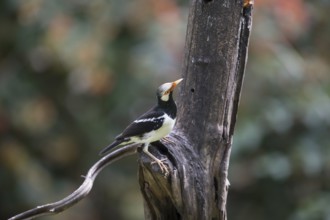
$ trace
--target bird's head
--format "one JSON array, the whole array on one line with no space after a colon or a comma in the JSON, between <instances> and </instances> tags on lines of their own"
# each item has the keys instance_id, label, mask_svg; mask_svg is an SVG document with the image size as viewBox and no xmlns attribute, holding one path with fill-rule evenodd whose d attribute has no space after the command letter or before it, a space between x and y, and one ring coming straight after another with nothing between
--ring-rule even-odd
<instances>
[{"instance_id":1,"label":"bird's head","mask_svg":"<svg viewBox=\"0 0 330 220\"><path fill-rule=\"evenodd\" d=\"M160 86L157 91L157 96L163 101L167 102L169 99L170 94L172 93L175 88L183 79L183 78L177 80L175 80L177 81L165 83Z\"/></svg>"}]
</instances>

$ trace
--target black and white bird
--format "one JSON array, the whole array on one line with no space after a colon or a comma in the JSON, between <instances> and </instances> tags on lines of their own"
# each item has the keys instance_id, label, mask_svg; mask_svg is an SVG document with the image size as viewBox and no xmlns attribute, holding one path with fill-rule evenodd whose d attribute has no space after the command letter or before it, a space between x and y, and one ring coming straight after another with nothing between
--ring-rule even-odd
<instances>
[{"instance_id":1,"label":"black and white bird","mask_svg":"<svg viewBox=\"0 0 330 220\"><path fill-rule=\"evenodd\" d=\"M99 155L104 155L115 147L127 145L137 143L135 144L143 143L143 152L150 157L153 161L157 163L162 171L163 172L168 173L167 167L164 165L163 160L158 159L148 151L149 144L153 142L157 141L168 135L172 130L174 126L176 120L176 116L177 110L176 105L173 99L173 91L178 84L183 80L180 79L173 82L165 83L160 86L157 91L157 105L152 108L134 121L119 135L115 139L115 141L101 151Z\"/></svg>"}]
</instances>

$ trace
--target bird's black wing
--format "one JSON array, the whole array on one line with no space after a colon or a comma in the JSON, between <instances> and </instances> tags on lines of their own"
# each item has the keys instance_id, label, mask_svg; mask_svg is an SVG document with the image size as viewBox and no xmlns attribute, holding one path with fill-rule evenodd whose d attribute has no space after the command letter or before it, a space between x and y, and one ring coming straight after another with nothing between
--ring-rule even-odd
<instances>
[{"instance_id":1,"label":"bird's black wing","mask_svg":"<svg viewBox=\"0 0 330 220\"><path fill-rule=\"evenodd\" d=\"M151 131L156 130L162 126L164 119L164 112L160 110L156 107L154 107L141 116L129 125L120 135L116 137L116 140L118 140L134 136L144 136L142 135Z\"/></svg>"},{"instance_id":2,"label":"bird's black wing","mask_svg":"<svg viewBox=\"0 0 330 220\"><path fill-rule=\"evenodd\" d=\"M115 147L122 144L129 144L131 140L130 137L134 136L138 136L142 137L144 134L157 129L161 127L163 123L164 119L164 112L159 109L158 107L154 107L141 116L129 125L121 134L117 136L115 141L108 146L103 149L100 153L100 155L103 155Z\"/></svg>"}]
</instances>

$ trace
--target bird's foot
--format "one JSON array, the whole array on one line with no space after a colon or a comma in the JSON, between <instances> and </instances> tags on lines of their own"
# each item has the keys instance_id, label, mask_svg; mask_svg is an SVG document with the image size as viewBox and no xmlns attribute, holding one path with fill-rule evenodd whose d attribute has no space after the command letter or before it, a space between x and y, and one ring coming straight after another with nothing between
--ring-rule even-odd
<instances>
[{"instance_id":1,"label":"bird's foot","mask_svg":"<svg viewBox=\"0 0 330 220\"><path fill-rule=\"evenodd\" d=\"M148 147L144 147L143 150L144 153L149 156L152 160L151 164L157 163L165 177L167 177L169 175L169 171L167 166L164 163L164 161L167 159L159 159L152 154L148 151Z\"/></svg>"},{"instance_id":2,"label":"bird's foot","mask_svg":"<svg viewBox=\"0 0 330 220\"><path fill-rule=\"evenodd\" d=\"M152 164L157 163L165 177L167 177L169 175L169 171L167 167L164 162L165 161L167 160L165 159L161 159L153 158L154 161L150 163Z\"/></svg>"}]
</instances>

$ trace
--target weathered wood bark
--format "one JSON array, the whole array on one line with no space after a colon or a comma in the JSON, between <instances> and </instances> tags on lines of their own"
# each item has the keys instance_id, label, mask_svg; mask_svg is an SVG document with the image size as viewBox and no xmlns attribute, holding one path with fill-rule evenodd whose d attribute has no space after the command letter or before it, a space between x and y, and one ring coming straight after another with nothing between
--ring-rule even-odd
<instances>
[{"instance_id":1,"label":"weathered wood bark","mask_svg":"<svg viewBox=\"0 0 330 220\"><path fill-rule=\"evenodd\" d=\"M183 72L184 79L177 102L178 106L178 120L175 129L167 140L152 145L151 152L160 158L166 158L171 171L169 176L164 177L156 165L150 165L149 158L142 155L139 176L140 185L144 198L146 219L168 219L172 220L181 219L197 220L216 219L227 219L226 211L227 187L227 175L231 145L247 55L247 49L251 23L251 4L244 7L242 1L234 0L194 0L191 6L187 31Z\"/></svg>"}]
</instances>

